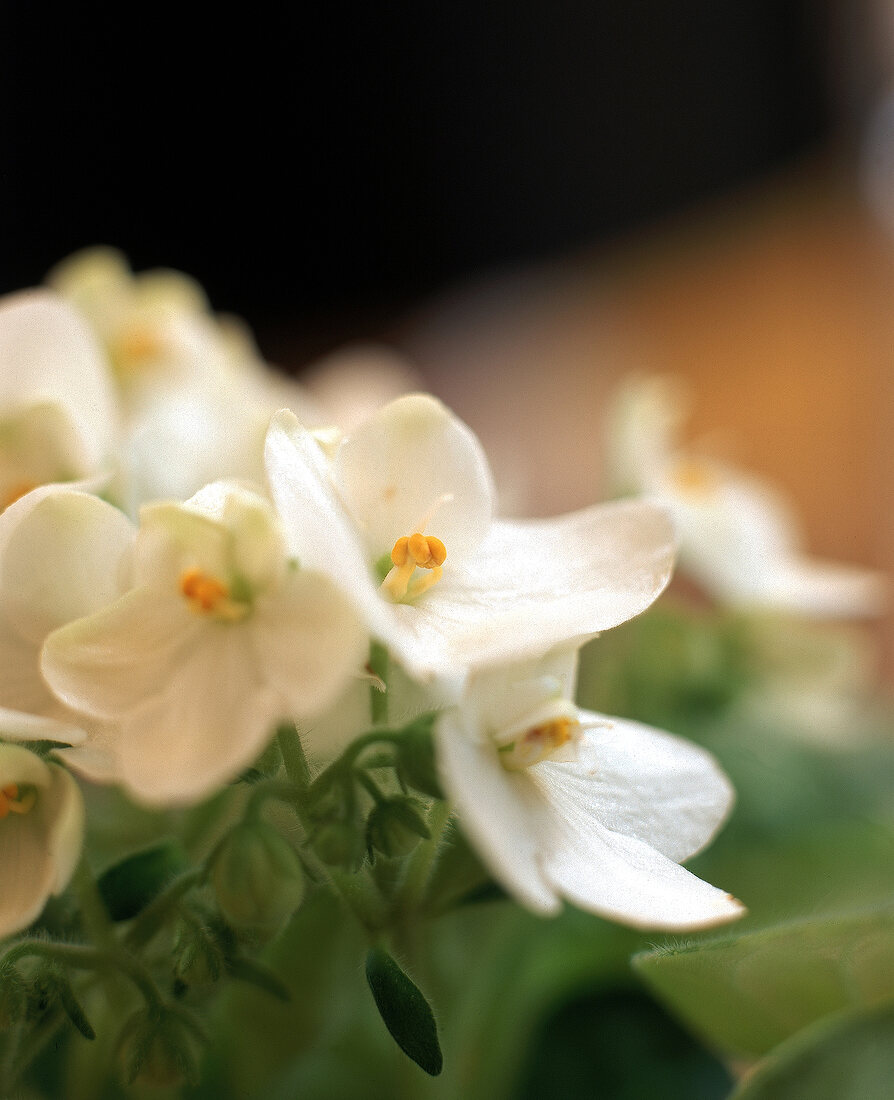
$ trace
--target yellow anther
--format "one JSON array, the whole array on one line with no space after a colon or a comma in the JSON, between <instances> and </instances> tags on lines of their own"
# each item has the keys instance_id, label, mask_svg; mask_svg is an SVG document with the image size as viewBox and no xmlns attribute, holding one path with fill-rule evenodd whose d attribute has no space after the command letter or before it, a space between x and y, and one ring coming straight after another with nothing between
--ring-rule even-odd
<instances>
[{"instance_id":1,"label":"yellow anther","mask_svg":"<svg viewBox=\"0 0 894 1100\"><path fill-rule=\"evenodd\" d=\"M673 469L673 482L679 490L685 493L696 496L704 496L716 490L719 486L720 480L716 472L708 465L693 458L681 459Z\"/></svg>"},{"instance_id":2,"label":"yellow anther","mask_svg":"<svg viewBox=\"0 0 894 1100\"><path fill-rule=\"evenodd\" d=\"M197 568L192 568L185 571L180 577L180 590L195 613L210 615L228 621L235 621L244 617L248 611L248 604L231 600L228 586L215 577L208 574Z\"/></svg>"},{"instance_id":3,"label":"yellow anther","mask_svg":"<svg viewBox=\"0 0 894 1100\"><path fill-rule=\"evenodd\" d=\"M27 788L22 792L17 783L5 785L0 791L0 819L6 818L10 813L25 814L32 808L36 800L36 793L33 788Z\"/></svg>"},{"instance_id":4,"label":"yellow anther","mask_svg":"<svg viewBox=\"0 0 894 1100\"><path fill-rule=\"evenodd\" d=\"M442 574L441 566L446 559L446 549L442 540L416 532L409 536L403 536L396 541L391 553L393 566L380 587L396 601L415 599L439 580ZM428 576L411 581L417 568L431 571Z\"/></svg>"},{"instance_id":5,"label":"yellow anther","mask_svg":"<svg viewBox=\"0 0 894 1100\"><path fill-rule=\"evenodd\" d=\"M150 325L135 323L124 329L114 342L112 353L116 365L123 373L142 366L160 355L163 349L162 341Z\"/></svg>"},{"instance_id":6,"label":"yellow anther","mask_svg":"<svg viewBox=\"0 0 894 1100\"><path fill-rule=\"evenodd\" d=\"M550 757L561 748L576 738L581 728L580 723L572 718L562 716L531 728L515 740L500 747L501 759L504 766L511 770L519 770L530 766Z\"/></svg>"}]
</instances>

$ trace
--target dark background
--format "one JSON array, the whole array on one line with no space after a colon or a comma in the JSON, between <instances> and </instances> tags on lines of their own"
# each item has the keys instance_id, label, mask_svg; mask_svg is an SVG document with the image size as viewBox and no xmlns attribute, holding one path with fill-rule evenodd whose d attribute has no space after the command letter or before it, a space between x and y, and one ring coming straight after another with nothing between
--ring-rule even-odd
<instances>
[{"instance_id":1,"label":"dark background","mask_svg":"<svg viewBox=\"0 0 894 1100\"><path fill-rule=\"evenodd\" d=\"M785 0L615 0L497 0L493 2L243 5L237 18L208 7L207 23L192 22L188 6L51 7L16 0L3 4L0 66L0 290L38 282L53 263L76 248L102 241L126 250L136 267L168 265L192 272L207 288L216 307L243 313L263 333L289 325L356 330L374 326L458 277L606 240L767 171L825 142L833 123L826 69L828 18L821 5Z\"/></svg>"}]
</instances>

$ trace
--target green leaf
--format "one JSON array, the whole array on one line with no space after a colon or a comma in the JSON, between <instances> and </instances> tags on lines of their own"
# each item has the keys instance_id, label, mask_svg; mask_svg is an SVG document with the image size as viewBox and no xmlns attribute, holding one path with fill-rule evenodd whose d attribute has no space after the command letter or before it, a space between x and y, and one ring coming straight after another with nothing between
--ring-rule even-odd
<instances>
[{"instance_id":1,"label":"green leaf","mask_svg":"<svg viewBox=\"0 0 894 1100\"><path fill-rule=\"evenodd\" d=\"M186 869L188 865L187 856L178 841L174 840L159 844L127 857L105 870L97 882L98 889L111 917L114 921L128 920L140 913L172 878Z\"/></svg>"},{"instance_id":2,"label":"green leaf","mask_svg":"<svg viewBox=\"0 0 894 1100\"><path fill-rule=\"evenodd\" d=\"M366 975L378 1010L389 1032L403 1051L431 1077L440 1074L443 1062L433 1013L425 997L389 954L381 949L372 948L366 957Z\"/></svg>"},{"instance_id":3,"label":"green leaf","mask_svg":"<svg viewBox=\"0 0 894 1100\"><path fill-rule=\"evenodd\" d=\"M879 1008L838 1014L814 1024L779 1047L734 1093L732 1100L877 1100L890 1100L894 1078L894 1005L888 1003Z\"/></svg>"},{"instance_id":4,"label":"green leaf","mask_svg":"<svg viewBox=\"0 0 894 1100\"><path fill-rule=\"evenodd\" d=\"M894 905L848 915L803 920L749 933L680 946L655 949L635 956L632 964L651 988L700 1034L718 1046L740 1054L763 1054L814 1021L830 1013L859 1005L872 1005L894 996Z\"/></svg>"}]
</instances>

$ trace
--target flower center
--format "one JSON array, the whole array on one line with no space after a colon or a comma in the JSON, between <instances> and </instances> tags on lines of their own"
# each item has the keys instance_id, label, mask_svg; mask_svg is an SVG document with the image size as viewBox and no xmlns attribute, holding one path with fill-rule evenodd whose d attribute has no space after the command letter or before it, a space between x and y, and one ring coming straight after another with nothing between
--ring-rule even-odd
<instances>
[{"instance_id":1,"label":"flower center","mask_svg":"<svg viewBox=\"0 0 894 1100\"><path fill-rule=\"evenodd\" d=\"M25 814L32 808L36 801L36 792L34 788L29 786L22 789L15 782L0 788L0 819L6 818L10 813Z\"/></svg>"},{"instance_id":2,"label":"flower center","mask_svg":"<svg viewBox=\"0 0 894 1100\"><path fill-rule=\"evenodd\" d=\"M125 375L141 368L160 355L163 349L163 343L151 326L141 323L134 323L123 329L114 341L111 351L112 358L120 374Z\"/></svg>"},{"instance_id":3,"label":"flower center","mask_svg":"<svg viewBox=\"0 0 894 1100\"><path fill-rule=\"evenodd\" d=\"M180 591L192 610L197 614L209 616L228 622L234 622L242 619L249 613L249 603L243 600L233 599L228 585L198 568L192 568L185 571L180 578Z\"/></svg>"},{"instance_id":4,"label":"flower center","mask_svg":"<svg viewBox=\"0 0 894 1100\"><path fill-rule=\"evenodd\" d=\"M418 532L399 538L394 545L391 554L392 567L380 587L396 602L411 602L434 585L442 577L442 566L446 558L446 548L439 539ZM418 569L427 571L427 575L413 576Z\"/></svg>"},{"instance_id":5,"label":"flower center","mask_svg":"<svg viewBox=\"0 0 894 1100\"><path fill-rule=\"evenodd\" d=\"M686 458L676 463L672 473L672 479L676 488L684 494L695 497L706 497L718 489L720 485L720 479L715 471L709 465L692 458Z\"/></svg>"},{"instance_id":6,"label":"flower center","mask_svg":"<svg viewBox=\"0 0 894 1100\"><path fill-rule=\"evenodd\" d=\"M521 770L550 757L557 751L577 738L582 728L577 720L565 716L561 716L530 728L514 740L499 747L500 761L507 770Z\"/></svg>"}]
</instances>

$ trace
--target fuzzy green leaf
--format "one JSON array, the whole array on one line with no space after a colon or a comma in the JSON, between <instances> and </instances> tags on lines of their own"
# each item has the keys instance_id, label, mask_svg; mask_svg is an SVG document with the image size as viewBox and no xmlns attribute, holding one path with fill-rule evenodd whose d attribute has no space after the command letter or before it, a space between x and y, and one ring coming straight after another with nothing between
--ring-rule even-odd
<instances>
[{"instance_id":1,"label":"fuzzy green leaf","mask_svg":"<svg viewBox=\"0 0 894 1100\"><path fill-rule=\"evenodd\" d=\"M386 951L375 948L369 951L366 960L366 975L378 1010L389 1032L403 1051L427 1073L434 1077L441 1073L443 1062L433 1013L423 994Z\"/></svg>"},{"instance_id":2,"label":"fuzzy green leaf","mask_svg":"<svg viewBox=\"0 0 894 1100\"><path fill-rule=\"evenodd\" d=\"M136 853L107 868L97 881L98 889L112 919L118 921L131 919L143 910L169 881L188 867L189 861L179 841L167 841Z\"/></svg>"}]
</instances>

